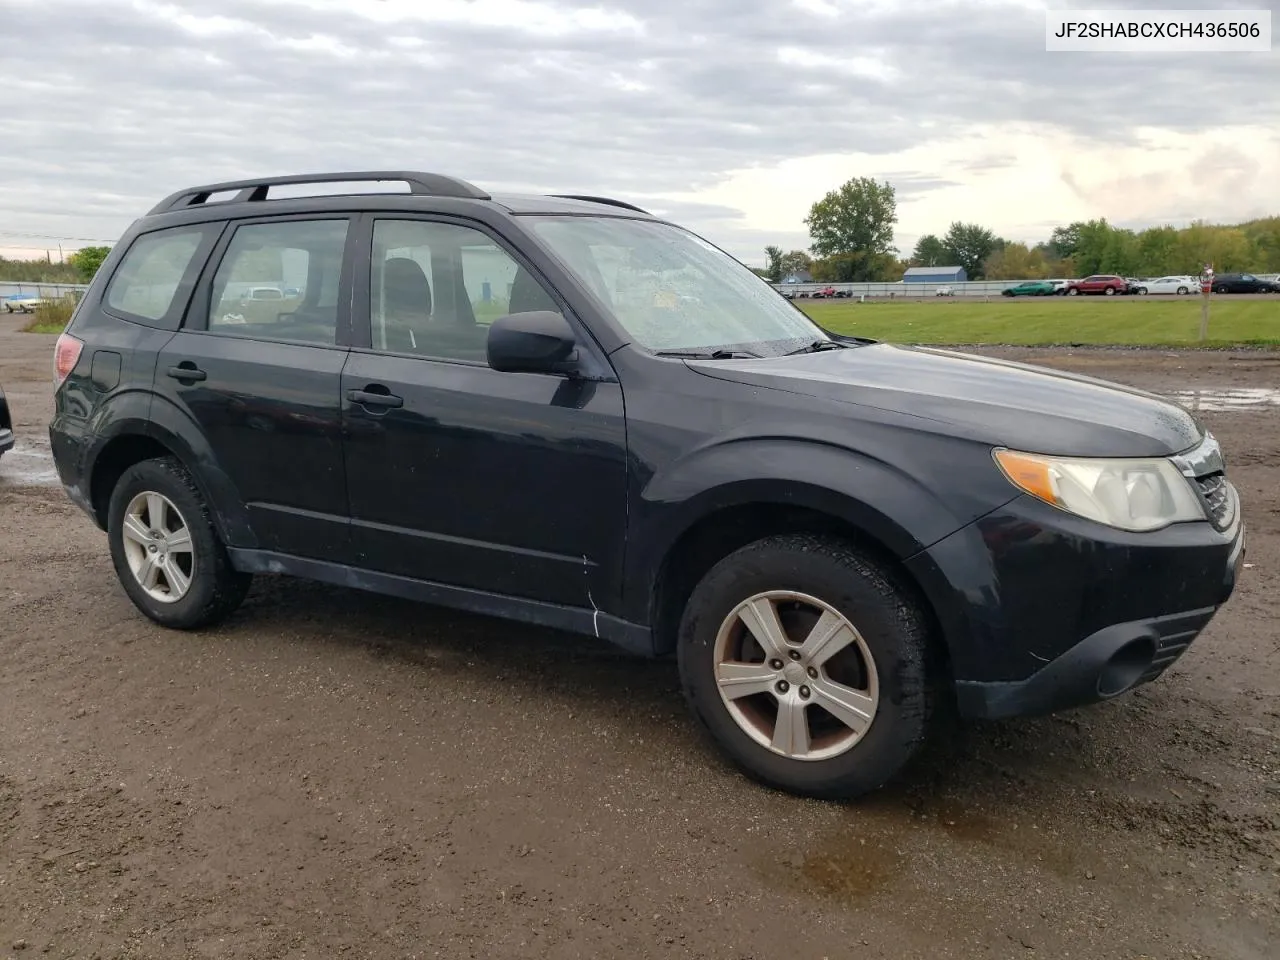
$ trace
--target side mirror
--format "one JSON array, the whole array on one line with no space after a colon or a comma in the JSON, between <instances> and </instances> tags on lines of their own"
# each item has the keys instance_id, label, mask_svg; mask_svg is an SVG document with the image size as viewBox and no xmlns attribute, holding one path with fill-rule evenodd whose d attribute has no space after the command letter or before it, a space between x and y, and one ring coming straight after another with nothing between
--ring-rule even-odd
<instances>
[{"instance_id":1,"label":"side mirror","mask_svg":"<svg viewBox=\"0 0 1280 960\"><path fill-rule=\"evenodd\" d=\"M532 311L505 315L492 322L487 339L487 357L490 368L503 372L572 373L576 359L575 338L569 323L560 313L552 311Z\"/></svg>"}]
</instances>

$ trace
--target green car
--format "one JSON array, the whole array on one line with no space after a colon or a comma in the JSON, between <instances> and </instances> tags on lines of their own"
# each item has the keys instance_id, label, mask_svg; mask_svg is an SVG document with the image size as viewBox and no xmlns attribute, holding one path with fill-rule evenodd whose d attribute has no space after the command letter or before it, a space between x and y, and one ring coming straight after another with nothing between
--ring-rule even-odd
<instances>
[{"instance_id":1,"label":"green car","mask_svg":"<svg viewBox=\"0 0 1280 960\"><path fill-rule=\"evenodd\" d=\"M1028 295L1032 296L1053 295L1055 291L1054 284L1049 281L1027 281L1001 291L1003 296L1019 296Z\"/></svg>"}]
</instances>

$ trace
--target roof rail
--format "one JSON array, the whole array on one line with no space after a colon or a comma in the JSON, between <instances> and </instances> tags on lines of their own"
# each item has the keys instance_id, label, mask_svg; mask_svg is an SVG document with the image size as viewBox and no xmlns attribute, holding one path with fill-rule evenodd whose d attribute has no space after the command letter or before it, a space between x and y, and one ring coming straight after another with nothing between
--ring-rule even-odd
<instances>
[{"instance_id":1,"label":"roof rail","mask_svg":"<svg viewBox=\"0 0 1280 960\"><path fill-rule=\"evenodd\" d=\"M408 171L359 171L296 175L233 181L186 188L168 196L149 211L148 215L206 203L212 194L234 191L239 191L233 202L259 202L267 200L269 188L282 185L360 182L397 181L408 183L411 194L419 195L487 200L491 195L468 182L454 177L438 174Z\"/></svg>"},{"instance_id":2,"label":"roof rail","mask_svg":"<svg viewBox=\"0 0 1280 960\"><path fill-rule=\"evenodd\" d=\"M639 207L629 203L615 199L597 196L556 194L551 196L562 199L567 199L604 204L632 210L651 216L649 212Z\"/></svg>"}]
</instances>

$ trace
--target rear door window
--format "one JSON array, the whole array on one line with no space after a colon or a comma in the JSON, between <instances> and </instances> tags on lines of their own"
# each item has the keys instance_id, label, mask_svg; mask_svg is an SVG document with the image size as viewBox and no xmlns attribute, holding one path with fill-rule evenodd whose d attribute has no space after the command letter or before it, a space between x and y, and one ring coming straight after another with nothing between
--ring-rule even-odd
<instances>
[{"instance_id":1,"label":"rear door window","mask_svg":"<svg viewBox=\"0 0 1280 960\"><path fill-rule=\"evenodd\" d=\"M349 222L346 218L245 224L236 228L214 276L209 301L208 332L232 336L332 345L337 343L338 295Z\"/></svg>"}]
</instances>

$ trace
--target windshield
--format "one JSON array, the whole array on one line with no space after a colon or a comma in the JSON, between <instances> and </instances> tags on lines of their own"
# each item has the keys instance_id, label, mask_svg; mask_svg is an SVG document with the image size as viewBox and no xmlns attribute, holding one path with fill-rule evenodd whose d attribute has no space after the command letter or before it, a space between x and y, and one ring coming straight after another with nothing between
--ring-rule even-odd
<instances>
[{"instance_id":1,"label":"windshield","mask_svg":"<svg viewBox=\"0 0 1280 960\"><path fill-rule=\"evenodd\" d=\"M596 294L616 320L637 343L653 351L745 351L761 356L777 356L793 350L799 345L828 339L824 332L755 273L709 243L680 228L668 224L619 218L538 216L530 218L532 229L570 271Z\"/></svg>"}]
</instances>

